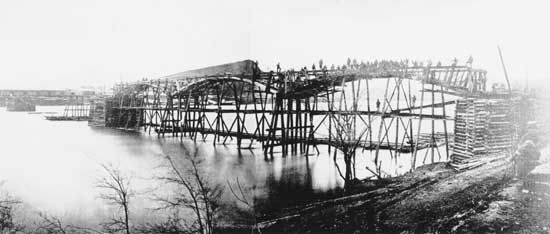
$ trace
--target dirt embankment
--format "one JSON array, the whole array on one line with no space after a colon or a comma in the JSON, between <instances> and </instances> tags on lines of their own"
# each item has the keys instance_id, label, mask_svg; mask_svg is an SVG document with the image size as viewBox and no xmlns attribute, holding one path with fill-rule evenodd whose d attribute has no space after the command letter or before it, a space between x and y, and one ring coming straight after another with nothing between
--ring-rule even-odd
<instances>
[{"instance_id":1,"label":"dirt embankment","mask_svg":"<svg viewBox=\"0 0 550 234\"><path fill-rule=\"evenodd\" d=\"M521 147L514 159L498 160L474 169L458 173L443 162L418 168L413 172L384 182L366 183L352 191L353 195L288 209L280 218L260 223L263 233L550 233L550 166L549 127L530 129L520 140L524 143L531 141L530 146Z\"/></svg>"},{"instance_id":2,"label":"dirt embankment","mask_svg":"<svg viewBox=\"0 0 550 234\"><path fill-rule=\"evenodd\" d=\"M433 164L419 168L413 172L380 184L366 183L361 187L356 188L353 195L288 209L285 215L277 219L261 223L262 233L481 233L550 233L550 153L543 152L540 165L523 177L515 179L514 164L509 160L499 160L475 169L462 172L457 172L444 163Z\"/></svg>"},{"instance_id":3,"label":"dirt embankment","mask_svg":"<svg viewBox=\"0 0 550 234\"><path fill-rule=\"evenodd\" d=\"M510 181L511 163L504 161L500 161L469 171L458 173L444 163L433 164L418 169L413 172L392 180L383 186L367 186L358 189L358 193L350 196L317 203L289 210L287 215L279 219L262 223L264 233L355 233L376 232L380 233L419 232L452 232L464 217L487 209L491 202L500 198L498 191Z\"/></svg>"}]
</instances>

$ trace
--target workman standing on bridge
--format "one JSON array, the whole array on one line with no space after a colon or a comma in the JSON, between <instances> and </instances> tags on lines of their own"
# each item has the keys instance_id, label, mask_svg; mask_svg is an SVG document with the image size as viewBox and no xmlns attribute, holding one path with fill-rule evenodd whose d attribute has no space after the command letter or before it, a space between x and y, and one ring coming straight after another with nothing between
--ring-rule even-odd
<instances>
[{"instance_id":1,"label":"workman standing on bridge","mask_svg":"<svg viewBox=\"0 0 550 234\"><path fill-rule=\"evenodd\" d=\"M377 99L376 104L377 112L380 112L380 104L381 104L379 99Z\"/></svg>"}]
</instances>

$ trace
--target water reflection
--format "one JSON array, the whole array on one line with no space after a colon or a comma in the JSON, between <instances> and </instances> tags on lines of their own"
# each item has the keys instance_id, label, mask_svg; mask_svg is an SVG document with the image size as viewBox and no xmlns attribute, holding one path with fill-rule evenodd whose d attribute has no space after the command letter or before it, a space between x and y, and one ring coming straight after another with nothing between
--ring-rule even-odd
<instances>
[{"instance_id":1,"label":"water reflection","mask_svg":"<svg viewBox=\"0 0 550 234\"><path fill-rule=\"evenodd\" d=\"M187 138L171 137L159 138L155 134L135 133L112 129L95 129L88 127L86 122L53 122L44 120L43 116L24 113L8 112L0 108L0 141L2 145L2 153L0 157L0 180L6 181L6 188L36 209L59 214L79 214L82 218L104 216L109 212L103 202L97 198L98 191L93 184L101 174L100 164L111 164L116 165L132 178L132 187L137 191L158 191L159 183L153 179L166 168L158 167L163 164L165 154L180 159L197 155L202 159L206 175L214 182L225 185L238 179L246 186L251 188L255 196L255 203L260 211L276 211L282 207L296 205L338 195L342 192L343 181L338 174L331 156L327 153L306 157L302 155L276 156L272 159L264 160L262 149L238 150L234 144L220 145L213 146L211 139L207 138L206 142L194 142ZM357 156L357 175L361 178L368 177L369 173L364 168L373 162L369 158L372 153L368 151ZM389 163L383 168L388 174L403 173L411 162L409 158L403 157L398 160L398 168ZM142 207L152 206L152 202L146 195L142 195L134 201L137 212L150 213ZM38 111L61 111L63 107L38 107ZM224 199L231 200L231 196L226 192ZM320 152L327 152L327 148L319 147ZM343 166L340 158L337 163Z\"/></svg>"}]
</instances>

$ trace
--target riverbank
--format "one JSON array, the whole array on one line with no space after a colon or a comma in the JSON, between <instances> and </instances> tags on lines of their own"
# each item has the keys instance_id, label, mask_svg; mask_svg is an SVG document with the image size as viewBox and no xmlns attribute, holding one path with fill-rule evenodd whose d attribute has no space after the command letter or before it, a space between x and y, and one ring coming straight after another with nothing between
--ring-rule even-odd
<instances>
[{"instance_id":1,"label":"riverbank","mask_svg":"<svg viewBox=\"0 0 550 234\"><path fill-rule=\"evenodd\" d=\"M510 160L502 159L468 171L457 172L446 163L440 163L424 166L412 172L380 184L367 183L356 189L355 194L348 196L288 209L286 213L279 218L259 223L263 233L433 233L437 232L448 233L508 232L517 233L547 233L550 229L550 164L541 164L523 179L514 178L513 164ZM544 153L539 161L550 161L550 155Z\"/></svg>"}]
</instances>

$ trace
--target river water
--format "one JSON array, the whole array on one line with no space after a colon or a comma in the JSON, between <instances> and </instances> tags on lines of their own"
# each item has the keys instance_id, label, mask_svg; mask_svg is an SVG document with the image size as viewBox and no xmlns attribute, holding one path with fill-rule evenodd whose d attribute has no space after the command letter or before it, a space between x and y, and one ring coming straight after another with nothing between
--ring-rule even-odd
<instances>
[{"instance_id":1,"label":"river water","mask_svg":"<svg viewBox=\"0 0 550 234\"><path fill-rule=\"evenodd\" d=\"M3 188L23 201L35 210L61 215L77 215L83 218L99 215L108 212L105 203L97 197L100 192L94 185L103 172L100 164L112 164L131 177L132 187L143 194L156 187L154 177L161 168L165 155L176 157L188 157L195 153L203 158L209 178L222 184L238 179L247 186L254 186L258 199L283 201L296 202L313 199L342 186L342 181L337 175L332 161L327 157L311 157L307 160L302 156L277 157L266 162L260 149L238 151L235 145L229 144L215 147L209 142L194 142L185 138L159 138L153 134L127 132L113 129L95 129L88 127L86 122L62 122L48 121L41 115L22 112L7 112L3 107L0 111L0 140L2 148L0 158L0 181L4 181ZM37 107L37 112L62 111L63 107ZM147 202L147 196L143 195L139 203L143 204Z\"/></svg>"},{"instance_id":2,"label":"river water","mask_svg":"<svg viewBox=\"0 0 550 234\"><path fill-rule=\"evenodd\" d=\"M0 111L0 142L1 146L0 163L0 179L3 183L2 188L23 201L32 212L45 212L78 220L93 220L108 216L109 208L98 196L101 191L94 185L103 174L101 164L114 165L131 178L132 188L137 194L133 202L136 216L145 216L149 213L146 208L152 206L150 191L158 191L159 183L153 179L166 168L161 167L167 154L177 159L197 155L203 159L204 170L210 180L222 185L239 180L242 184L253 189L256 204L261 209L270 210L334 196L342 193L343 180L339 176L331 156L328 155L326 147L319 147L321 154L307 157L302 155L276 156L272 159L264 159L260 144L256 149L238 150L234 143L213 146L211 140L196 143L187 138L171 137L159 138L154 134L138 133L112 129L96 129L88 127L86 122L58 122L45 120L43 115L20 112L7 112L4 107ZM404 157L392 168L387 170L400 174L408 170L409 158ZM62 112L63 107L39 107L36 112ZM358 168L362 168L370 162L358 158ZM359 169L357 174L360 178L368 176L368 171Z\"/></svg>"}]
</instances>

